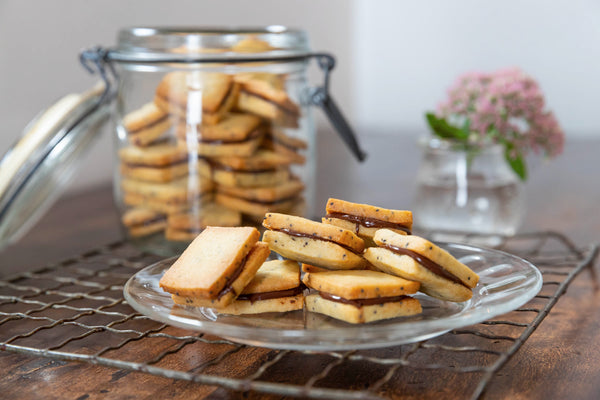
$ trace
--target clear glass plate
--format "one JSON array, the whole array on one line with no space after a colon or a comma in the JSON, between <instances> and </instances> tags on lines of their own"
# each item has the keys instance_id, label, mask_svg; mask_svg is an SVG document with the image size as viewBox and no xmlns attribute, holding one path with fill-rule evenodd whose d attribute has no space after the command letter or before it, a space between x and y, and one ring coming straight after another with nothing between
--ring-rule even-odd
<instances>
[{"instance_id":1,"label":"clear glass plate","mask_svg":"<svg viewBox=\"0 0 600 400\"><path fill-rule=\"evenodd\" d=\"M445 302L420 293L414 296L421 301L423 313L417 316L398 318L359 325L355 325L336 320L326 316L301 310L284 313L267 313L255 315L235 316L220 314L211 309L178 306L173 303L170 296L159 287L159 281L163 273L175 261L176 257L164 260L145 268L130 278L124 289L124 297L134 309L155 320L179 327L216 335L235 342L277 349L308 350L319 351L374 348L404 344L428 339L454 329L474 324L518 308L536 295L542 287L542 276L536 267L524 259L504 252L462 244L444 243L440 245L481 276L480 281L474 290L472 299L462 303Z\"/></svg>"}]
</instances>

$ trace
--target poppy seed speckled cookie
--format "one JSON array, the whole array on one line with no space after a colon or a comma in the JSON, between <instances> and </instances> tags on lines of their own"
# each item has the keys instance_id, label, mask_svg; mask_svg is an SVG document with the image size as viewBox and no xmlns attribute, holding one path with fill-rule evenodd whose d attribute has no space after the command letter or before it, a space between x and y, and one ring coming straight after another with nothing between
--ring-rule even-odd
<instances>
[{"instance_id":1,"label":"poppy seed speckled cookie","mask_svg":"<svg viewBox=\"0 0 600 400\"><path fill-rule=\"evenodd\" d=\"M301 283L299 266L296 262L289 260L272 260L264 263L260 268L253 279L244 289L238 298L228 306L216 310L222 313L239 315L240 314L255 314L267 312L284 312L303 309L304 287Z\"/></svg>"},{"instance_id":2,"label":"poppy seed speckled cookie","mask_svg":"<svg viewBox=\"0 0 600 400\"><path fill-rule=\"evenodd\" d=\"M421 291L433 297L448 301L459 302L469 300L472 296L472 290L477 284L479 277L473 271L450 254L433 243L423 238L412 235L400 235L387 229L382 229L375 234L374 241L380 247L370 247L364 254L365 258L382 271L408 279L421 282Z\"/></svg>"},{"instance_id":3,"label":"poppy seed speckled cookie","mask_svg":"<svg viewBox=\"0 0 600 400\"><path fill-rule=\"evenodd\" d=\"M354 231L357 235L364 239L369 246L374 245L373 238L377 230L385 228L400 234L411 234L413 219L411 211L401 210L392 210L366 204L360 204L332 198L327 201L326 209L327 215L322 220L323 223L330 224Z\"/></svg>"},{"instance_id":4,"label":"poppy seed speckled cookie","mask_svg":"<svg viewBox=\"0 0 600 400\"><path fill-rule=\"evenodd\" d=\"M363 323L403 316L415 315L422 311L421 306L418 300L407 295L416 293L419 288L419 283L400 278L380 272L365 270L349 270L347 271L334 271L305 273L303 280L306 286L316 291L305 298L306 307L308 311L324 314L337 319L352 323Z\"/></svg>"},{"instance_id":5,"label":"poppy seed speckled cookie","mask_svg":"<svg viewBox=\"0 0 600 400\"><path fill-rule=\"evenodd\" d=\"M263 239L272 250L290 259L328 269L362 269L367 263L361 255L364 249L364 242L352 232L330 225L324 224L300 217L277 213L267 213L263 221L263 226L270 230L264 232Z\"/></svg>"},{"instance_id":6,"label":"poppy seed speckled cookie","mask_svg":"<svg viewBox=\"0 0 600 400\"><path fill-rule=\"evenodd\" d=\"M172 294L173 299L176 304L218 308L227 306L232 303L254 277L257 271L266 259L270 252L268 247L264 242L259 242L260 234L256 228L246 227L207 227L186 249L170 268L165 273L159 283L161 288Z\"/></svg>"}]
</instances>

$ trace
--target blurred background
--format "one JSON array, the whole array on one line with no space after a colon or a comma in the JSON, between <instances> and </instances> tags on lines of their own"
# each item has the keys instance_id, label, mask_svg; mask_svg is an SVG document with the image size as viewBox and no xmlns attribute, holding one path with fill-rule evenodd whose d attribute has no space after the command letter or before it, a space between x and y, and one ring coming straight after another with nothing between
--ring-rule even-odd
<instances>
[{"instance_id":1,"label":"blurred background","mask_svg":"<svg viewBox=\"0 0 600 400\"><path fill-rule=\"evenodd\" d=\"M567 135L567 140L600 136L600 122L597 109L600 99L600 2L593 0L523 0L486 1L466 0L417 2L401 0L289 0L285 1L265 0L244 1L240 0L143 0L89 0L85 1L65 0L42 1L0 0L0 117L3 123L0 139L0 152L4 153L18 137L28 121L40 111L67 93L83 91L96 81L78 63L78 54L81 49L96 45L113 46L118 28L130 26L180 25L195 26L248 26L285 25L308 30L313 50L335 53L338 62L332 81L332 93L365 143L374 134L419 136L427 132L423 115L444 98L446 89L460 73L475 70L489 71L517 65L537 79L546 95L548 107L555 112ZM79 190L112 180L112 139L106 131L78 174L71 190ZM320 131L330 129L324 118L317 112ZM315 84L320 83L320 73L315 68L311 75Z\"/></svg>"}]
</instances>

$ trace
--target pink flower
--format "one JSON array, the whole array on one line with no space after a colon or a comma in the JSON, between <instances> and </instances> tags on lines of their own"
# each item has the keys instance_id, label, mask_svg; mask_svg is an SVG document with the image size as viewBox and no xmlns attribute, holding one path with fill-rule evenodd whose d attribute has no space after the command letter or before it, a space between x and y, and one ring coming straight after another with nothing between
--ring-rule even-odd
<instances>
[{"instance_id":1,"label":"pink flower","mask_svg":"<svg viewBox=\"0 0 600 400\"><path fill-rule=\"evenodd\" d=\"M545 100L537 82L518 68L507 68L491 73L473 72L462 75L448 88L448 98L437 106L437 115L450 121L457 121L461 127L467 120L476 141L490 140L510 144L514 151L524 156L530 151L550 157L555 157L564 150L564 133L553 113L544 110Z\"/></svg>"}]
</instances>

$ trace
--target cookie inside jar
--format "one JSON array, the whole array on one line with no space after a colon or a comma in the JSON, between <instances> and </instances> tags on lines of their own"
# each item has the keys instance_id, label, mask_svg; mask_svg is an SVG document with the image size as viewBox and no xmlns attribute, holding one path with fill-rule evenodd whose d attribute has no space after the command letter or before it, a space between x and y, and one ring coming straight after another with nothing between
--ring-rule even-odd
<instances>
[{"instance_id":1,"label":"cookie inside jar","mask_svg":"<svg viewBox=\"0 0 600 400\"><path fill-rule=\"evenodd\" d=\"M127 236L152 251L166 254L178 252L208 226L259 226L266 212L278 212L302 216L310 216L314 192L314 131L311 113L302 95L306 92L305 61L277 61L244 59L281 50L270 36L246 33L234 35L239 40L207 47L188 48L179 45L170 51L175 54L219 56L218 61L203 63L165 63L142 68L125 65L119 73L122 86L116 121L117 143L116 200L121 212L121 222ZM140 219L131 216L145 215L153 229L140 229Z\"/></svg>"}]
</instances>

